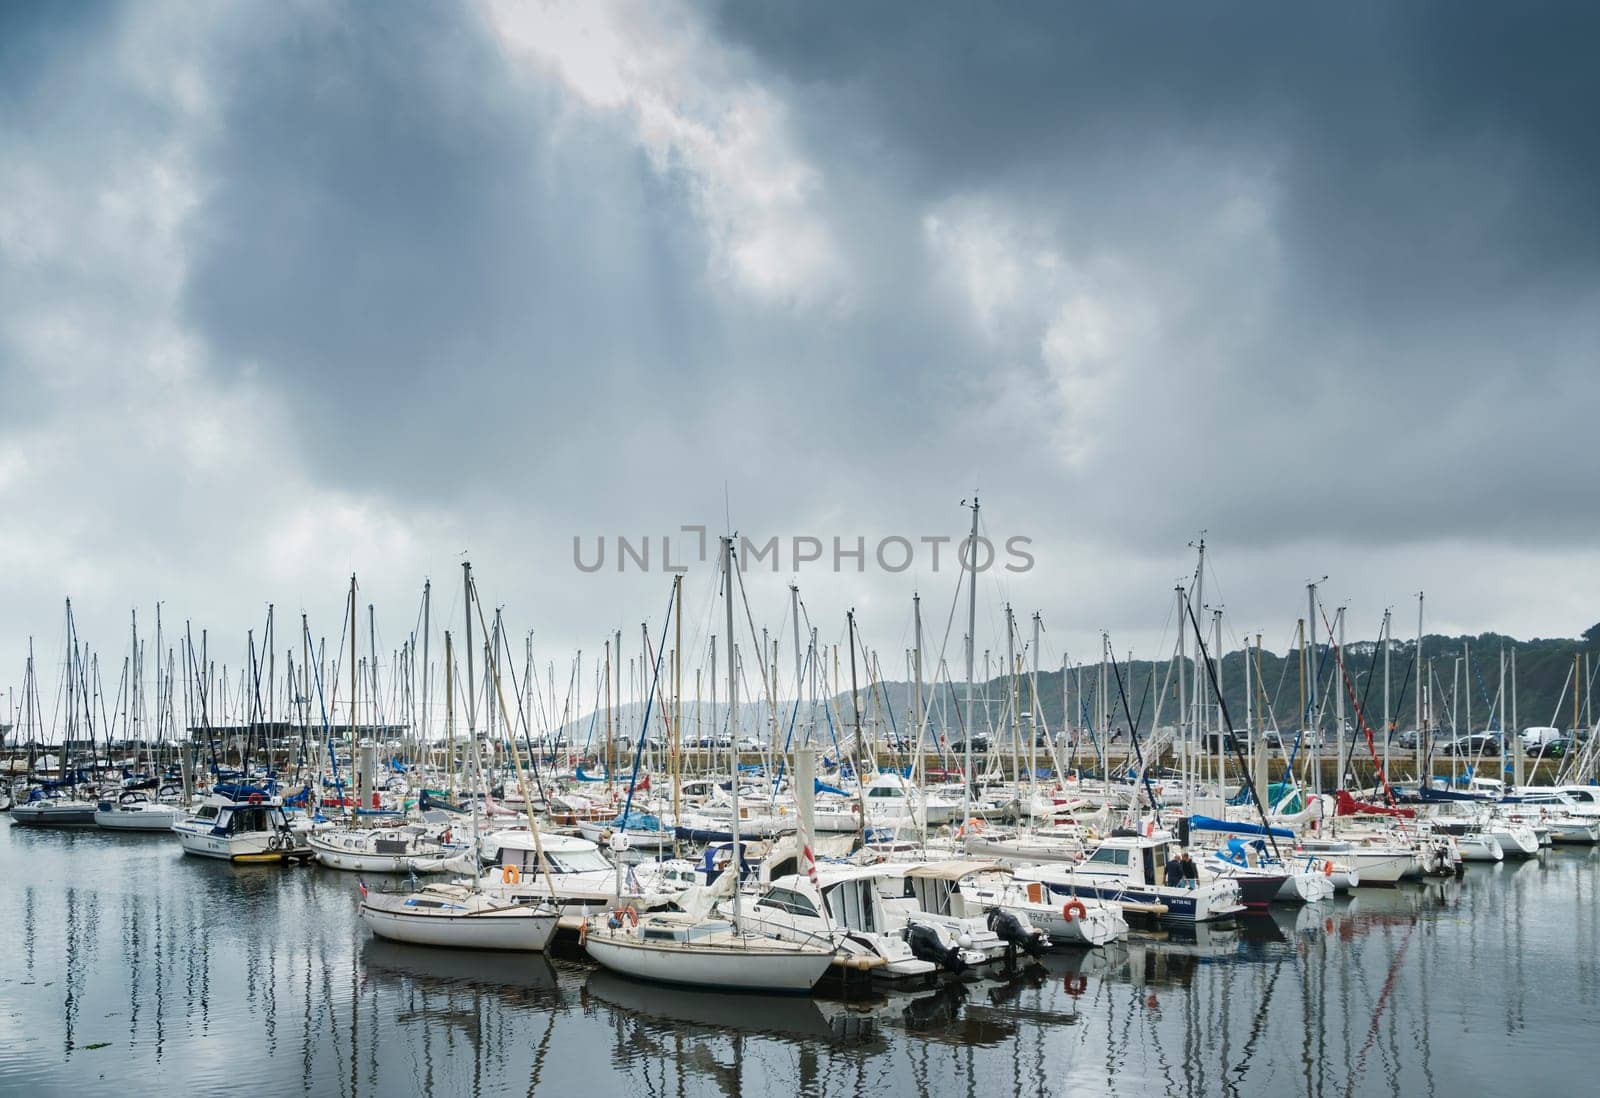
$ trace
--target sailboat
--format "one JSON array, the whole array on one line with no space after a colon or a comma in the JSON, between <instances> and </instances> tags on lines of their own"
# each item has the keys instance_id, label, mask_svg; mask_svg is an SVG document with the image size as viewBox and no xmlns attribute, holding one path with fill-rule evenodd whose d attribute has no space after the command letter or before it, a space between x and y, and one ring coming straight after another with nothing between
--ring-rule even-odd
<instances>
[{"instance_id":1,"label":"sailboat","mask_svg":"<svg viewBox=\"0 0 1600 1098\"><path fill-rule=\"evenodd\" d=\"M486 891L481 881L479 860L475 852L469 858L474 872L470 882L437 883L400 891L373 891L361 882L360 919L375 935L395 941L439 947L544 952L560 926L561 910L547 903L520 903L514 898ZM453 654L451 635L446 632L446 727L453 727L454 710L452 678ZM469 566L463 563L469 639L473 610L478 608ZM525 804L530 830L541 862L544 855L531 805ZM476 751L475 726L469 730L475 748L472 757L477 782L484 785L482 761ZM472 798L472 847L478 846L477 797ZM496 693L501 692L497 669L489 667ZM519 784L523 781L520 760L513 754Z\"/></svg>"},{"instance_id":2,"label":"sailboat","mask_svg":"<svg viewBox=\"0 0 1600 1098\"><path fill-rule=\"evenodd\" d=\"M729 918L678 913L639 914L631 908L623 908L606 917L586 920L581 934L588 954L602 966L625 975L656 982L754 992L803 993L810 991L827 971L836 953L831 943L793 942L751 932L744 926L736 872L726 875L734 885ZM733 642L733 565L731 537L722 537L722 560L726 616L730 723L738 721L737 686ZM738 849L740 824L737 749L731 751L733 769L731 825L734 849ZM736 728L730 728L730 740L737 745Z\"/></svg>"},{"instance_id":3,"label":"sailboat","mask_svg":"<svg viewBox=\"0 0 1600 1098\"><path fill-rule=\"evenodd\" d=\"M364 924L378 937L401 942L439 947L544 952L559 927L559 912L554 909L526 906L485 893L473 885L454 883L431 883L419 889L394 892L371 890L362 882L360 915Z\"/></svg>"}]
</instances>

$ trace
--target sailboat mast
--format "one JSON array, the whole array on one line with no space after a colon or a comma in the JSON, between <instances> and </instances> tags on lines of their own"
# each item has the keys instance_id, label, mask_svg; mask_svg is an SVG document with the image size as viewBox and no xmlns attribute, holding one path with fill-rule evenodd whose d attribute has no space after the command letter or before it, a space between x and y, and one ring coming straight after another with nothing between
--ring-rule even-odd
<instances>
[{"instance_id":1,"label":"sailboat mast","mask_svg":"<svg viewBox=\"0 0 1600 1098\"><path fill-rule=\"evenodd\" d=\"M732 899L733 920L736 934L741 929L740 878L742 855L740 836L739 777L737 758L737 703L735 657L732 639L734 633L732 560L732 536L722 536L721 541L723 558L728 695L729 699L729 724L732 765L731 797L732 803L731 823L732 851L729 871L735 875Z\"/></svg>"},{"instance_id":2,"label":"sailboat mast","mask_svg":"<svg viewBox=\"0 0 1600 1098\"><path fill-rule=\"evenodd\" d=\"M976 729L974 722L974 670L976 643L975 629L976 611L977 545L979 513L979 499L975 493L972 505L972 527L969 539L966 566L968 571L969 599L968 645L966 655L966 733L964 739L963 788L963 821L972 818L972 793L973 771L972 744Z\"/></svg>"},{"instance_id":3,"label":"sailboat mast","mask_svg":"<svg viewBox=\"0 0 1600 1098\"><path fill-rule=\"evenodd\" d=\"M1425 783L1427 779L1424 772L1425 754L1424 740L1428 733L1425 722L1424 697L1423 623L1424 593L1419 591L1417 598L1418 609L1417 624L1417 639L1414 657L1417 671L1416 676L1415 703L1417 736L1415 747L1415 757L1416 773L1419 783Z\"/></svg>"}]
</instances>

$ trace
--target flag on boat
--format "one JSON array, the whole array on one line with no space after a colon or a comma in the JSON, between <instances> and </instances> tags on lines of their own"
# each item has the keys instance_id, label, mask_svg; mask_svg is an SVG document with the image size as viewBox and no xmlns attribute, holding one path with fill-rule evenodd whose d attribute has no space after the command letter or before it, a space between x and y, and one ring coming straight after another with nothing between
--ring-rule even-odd
<instances>
[{"instance_id":1,"label":"flag on boat","mask_svg":"<svg viewBox=\"0 0 1600 1098\"><path fill-rule=\"evenodd\" d=\"M809 879L814 887L819 887L819 876L815 858L811 846L808 844L803 847L803 854Z\"/></svg>"},{"instance_id":2,"label":"flag on boat","mask_svg":"<svg viewBox=\"0 0 1600 1098\"><path fill-rule=\"evenodd\" d=\"M368 888L363 880L358 878L358 886L360 894L363 899L367 898L368 894Z\"/></svg>"}]
</instances>

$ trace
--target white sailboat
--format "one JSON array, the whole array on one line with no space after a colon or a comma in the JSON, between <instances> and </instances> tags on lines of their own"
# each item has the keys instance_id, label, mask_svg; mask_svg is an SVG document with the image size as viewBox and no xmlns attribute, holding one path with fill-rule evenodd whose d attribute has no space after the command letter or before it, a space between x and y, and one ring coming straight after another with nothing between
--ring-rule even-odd
<instances>
[{"instance_id":1,"label":"white sailboat","mask_svg":"<svg viewBox=\"0 0 1600 1098\"><path fill-rule=\"evenodd\" d=\"M530 907L492 896L468 885L436 883L414 890L387 892L362 888L361 920L375 935L389 940L436 947L543 952L559 928L559 912L552 908Z\"/></svg>"},{"instance_id":2,"label":"white sailboat","mask_svg":"<svg viewBox=\"0 0 1600 1098\"><path fill-rule=\"evenodd\" d=\"M184 816L183 810L176 804L163 803L140 791L124 791L114 800L101 800L93 812L93 822L103 829L125 831L168 832Z\"/></svg>"},{"instance_id":3,"label":"white sailboat","mask_svg":"<svg viewBox=\"0 0 1600 1098\"><path fill-rule=\"evenodd\" d=\"M812 989L834 961L834 946L793 942L751 932L744 926L735 869L730 919L661 913L641 915L627 907L606 918L590 918L584 925L583 936L587 954L604 967L629 976L657 982L756 992L803 993ZM727 638L730 723L736 723L738 710L733 638L733 569L731 537L721 539ZM733 807L730 818L735 851L739 848L738 780L732 785ZM738 776L736 748L733 752L733 775ZM737 744L737 727L731 727L730 739Z\"/></svg>"}]
</instances>

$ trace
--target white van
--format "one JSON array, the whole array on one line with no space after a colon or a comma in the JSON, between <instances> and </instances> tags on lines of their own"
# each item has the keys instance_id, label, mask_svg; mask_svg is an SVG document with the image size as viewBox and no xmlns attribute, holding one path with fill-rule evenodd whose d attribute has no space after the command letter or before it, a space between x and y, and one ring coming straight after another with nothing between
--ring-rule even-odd
<instances>
[{"instance_id":1,"label":"white van","mask_svg":"<svg viewBox=\"0 0 1600 1098\"><path fill-rule=\"evenodd\" d=\"M1563 731L1557 727L1537 726L1524 729L1521 734L1525 750L1534 751L1564 737Z\"/></svg>"}]
</instances>

